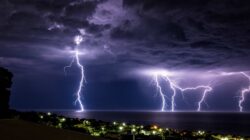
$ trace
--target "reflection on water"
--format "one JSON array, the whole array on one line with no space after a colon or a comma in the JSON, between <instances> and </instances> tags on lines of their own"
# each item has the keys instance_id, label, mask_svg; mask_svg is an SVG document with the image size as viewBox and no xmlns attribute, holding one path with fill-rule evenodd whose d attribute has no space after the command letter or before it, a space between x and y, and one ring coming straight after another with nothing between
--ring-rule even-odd
<instances>
[{"instance_id":1,"label":"reflection on water","mask_svg":"<svg viewBox=\"0 0 250 140\"><path fill-rule=\"evenodd\" d=\"M69 117L76 118L81 118L94 119L106 121L117 121L130 123L149 124L157 124L162 127L166 127L179 129L196 130L203 130L215 132L235 134L246 135L250 135L250 114L246 113L211 113L205 112L201 113L193 112L173 112L175 113L167 112L119 112L95 111L81 112L83 113L68 111L55 112L55 113Z\"/></svg>"}]
</instances>

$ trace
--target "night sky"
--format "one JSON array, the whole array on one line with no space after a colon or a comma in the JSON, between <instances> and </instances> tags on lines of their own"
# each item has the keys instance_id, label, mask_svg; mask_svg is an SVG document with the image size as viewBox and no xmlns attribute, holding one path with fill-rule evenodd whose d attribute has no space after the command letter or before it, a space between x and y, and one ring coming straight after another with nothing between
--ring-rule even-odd
<instances>
[{"instance_id":1,"label":"night sky","mask_svg":"<svg viewBox=\"0 0 250 140\"><path fill-rule=\"evenodd\" d=\"M250 1L246 0L0 0L0 66L5 67L14 73L11 101L11 107L18 109L79 109L78 105L74 104L76 90L78 85L80 74L78 67L74 64L68 69L66 76L63 68L71 62L75 50L74 37L78 35L83 36L83 42L79 45L80 61L85 66L85 74L87 82L83 89L83 101L86 109L93 110L161 110L161 99L150 75L145 75L143 71L161 69L175 73L172 79L182 87L196 86L202 84L211 84L213 90L207 94L205 102L202 106L202 110L209 111L239 111L238 104L240 98L241 90L248 87L250 81L238 72L244 72L250 75ZM201 98L202 89L186 92L184 99L178 90L175 100L176 104L176 110L194 111L197 107L197 103ZM250 93L245 95L244 111L250 111ZM160 81L169 97L172 93L167 82L164 86L164 81ZM222 75L223 72L235 72L231 75Z\"/></svg>"}]
</instances>

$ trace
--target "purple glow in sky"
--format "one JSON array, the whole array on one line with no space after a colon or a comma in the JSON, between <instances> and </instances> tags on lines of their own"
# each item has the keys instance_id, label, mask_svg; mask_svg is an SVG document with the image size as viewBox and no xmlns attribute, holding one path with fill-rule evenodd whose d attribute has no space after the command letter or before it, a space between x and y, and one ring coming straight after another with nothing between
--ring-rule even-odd
<instances>
[{"instance_id":1,"label":"purple glow in sky","mask_svg":"<svg viewBox=\"0 0 250 140\"><path fill-rule=\"evenodd\" d=\"M38 0L34 1L16 0L1 0L0 5L0 66L10 69L15 75L15 83L12 91L11 106L15 108L34 109L40 108L73 109L77 108L71 103L75 98L72 94L72 89L78 89L79 73L80 68L73 64L66 77L59 72L76 52L80 55L74 62L82 65L85 69L85 75L89 82L85 86L86 94L84 94L84 107L88 109L94 109L159 110L162 106L162 98L151 98L155 93L155 87L146 84L157 72L158 90L162 85L162 93L170 99L165 98L168 105L164 110L205 111L250 111L249 77L250 43L250 29L249 10L250 2L242 0L235 1L227 0L184 1L148 0L144 1L132 0L57 0ZM205 87L194 90L186 90L182 95L182 89L199 86L200 85ZM229 73L240 73L231 75L223 75L222 72ZM141 102L136 101L141 98Z\"/></svg>"}]
</instances>

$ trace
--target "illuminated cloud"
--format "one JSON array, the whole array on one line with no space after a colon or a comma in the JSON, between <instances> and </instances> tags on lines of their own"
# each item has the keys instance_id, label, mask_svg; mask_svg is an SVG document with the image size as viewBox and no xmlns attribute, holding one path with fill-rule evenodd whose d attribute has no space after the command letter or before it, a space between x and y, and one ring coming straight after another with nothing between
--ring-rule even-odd
<instances>
[{"instance_id":1,"label":"illuminated cloud","mask_svg":"<svg viewBox=\"0 0 250 140\"><path fill-rule=\"evenodd\" d=\"M89 70L88 76L93 77L98 77L95 82L126 79L128 74L132 73L136 70L149 69L151 70L140 73L149 76L157 72L155 68L167 69L169 72L157 71L160 73L170 76L179 82L184 87L207 83L212 79L216 79L221 71L231 72L244 71L249 71L250 67L249 63L250 55L249 42L250 38L249 33L250 28L249 13L249 1L230 1L226 0L214 1L185 1L147 0L145 1L133 0L38 0L34 1L18 0L2 0L0 3L0 47L1 65L7 67L11 70L21 72L17 74L24 75L23 71L30 70L34 70L31 74L37 77L43 73L50 73L54 75L65 75L57 72L69 61L74 51L74 43L79 44L80 60ZM215 90L212 92L218 92L223 93L214 95L224 97L224 94L231 94L230 97L234 96L240 86L236 84L232 84L220 91ZM215 105L219 106L219 101L211 104L211 109ZM75 40L71 40L77 35L83 36ZM245 81L239 81L238 83L245 85ZM234 102L234 98L227 103ZM140 76L136 76L132 78L137 78Z\"/></svg>"}]
</instances>

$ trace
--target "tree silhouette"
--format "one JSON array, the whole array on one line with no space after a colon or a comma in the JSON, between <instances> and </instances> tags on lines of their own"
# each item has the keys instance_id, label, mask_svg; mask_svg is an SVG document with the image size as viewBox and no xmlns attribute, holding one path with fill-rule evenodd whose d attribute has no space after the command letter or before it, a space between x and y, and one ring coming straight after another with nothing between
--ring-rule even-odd
<instances>
[{"instance_id":1,"label":"tree silhouette","mask_svg":"<svg viewBox=\"0 0 250 140\"><path fill-rule=\"evenodd\" d=\"M7 69L3 68L0 67L0 116L1 118L4 117L8 116L9 108L10 89L10 88L12 84L12 80L13 74L9 71Z\"/></svg>"}]
</instances>

